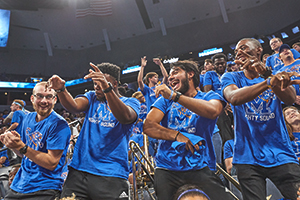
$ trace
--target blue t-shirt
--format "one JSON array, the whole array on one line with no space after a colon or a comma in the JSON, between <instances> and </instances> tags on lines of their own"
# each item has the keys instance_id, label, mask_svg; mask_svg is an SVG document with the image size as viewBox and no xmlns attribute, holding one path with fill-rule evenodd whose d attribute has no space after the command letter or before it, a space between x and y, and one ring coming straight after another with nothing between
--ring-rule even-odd
<instances>
[{"instance_id":1,"label":"blue t-shirt","mask_svg":"<svg viewBox=\"0 0 300 200\"><path fill-rule=\"evenodd\" d=\"M204 82L204 78L205 74L200 74L200 79L199 88L201 88L203 86Z\"/></svg>"},{"instance_id":2,"label":"blue t-shirt","mask_svg":"<svg viewBox=\"0 0 300 200\"><path fill-rule=\"evenodd\" d=\"M79 95L87 98L89 102L87 110L85 112L85 119L74 149L73 159L70 165L71 167L81 171L87 172L95 175L111 177L117 177L127 179L129 174L128 167L128 149L129 137L131 133L133 124L122 124L116 119L111 111L107 102L101 102L97 100L95 91L89 91L83 95ZM138 114L140 111L140 104L138 100L134 98L121 97L120 100L125 104L129 106Z\"/></svg>"},{"instance_id":3,"label":"blue t-shirt","mask_svg":"<svg viewBox=\"0 0 300 200\"><path fill-rule=\"evenodd\" d=\"M67 122L59 115L53 110L50 115L45 119L39 122L36 122L36 117L37 113L33 112L28 114L24 117L22 125L22 129L20 133L22 141L34 150L46 153L50 150L63 150L63 153L57 166L53 171L49 170L38 165L25 156L24 156L22 160L21 167L17 173L11 185L11 189L20 193L30 193L42 190L47 190L51 189L56 190L61 190L64 180L62 176L63 170L64 165L65 165L67 149L70 140L71 132Z\"/></svg>"},{"instance_id":4,"label":"blue t-shirt","mask_svg":"<svg viewBox=\"0 0 300 200\"><path fill-rule=\"evenodd\" d=\"M232 138L231 140L227 140L224 145L224 159L230 158L233 157L234 141Z\"/></svg>"},{"instance_id":5,"label":"blue t-shirt","mask_svg":"<svg viewBox=\"0 0 300 200\"><path fill-rule=\"evenodd\" d=\"M253 100L244 104L235 106L231 105L234 116L235 131L234 150L233 164L246 164L257 165L265 167L273 167L288 163L298 163L296 156L292 149L291 142L286 127L282 111L280 99L273 93L271 89L268 89L260 94L260 95ZM261 77L251 80L246 78L243 71L238 71L240 72L227 73L222 76L222 91L228 86L233 84L240 88L257 84L265 80Z\"/></svg>"},{"instance_id":6,"label":"blue t-shirt","mask_svg":"<svg viewBox=\"0 0 300 200\"><path fill-rule=\"evenodd\" d=\"M210 71L206 72L204 77L203 86L210 85L212 86L212 90L219 94L221 94L221 88L220 75L215 71Z\"/></svg>"},{"instance_id":7,"label":"blue t-shirt","mask_svg":"<svg viewBox=\"0 0 300 200\"><path fill-rule=\"evenodd\" d=\"M21 129L22 121L24 117L26 114L25 112L21 110L16 110L18 111L14 111L13 116L11 122L11 124L16 123L18 123L19 124L17 128L14 130L19 133L20 133Z\"/></svg>"},{"instance_id":8,"label":"blue t-shirt","mask_svg":"<svg viewBox=\"0 0 300 200\"><path fill-rule=\"evenodd\" d=\"M277 54L274 54L268 57L266 61L266 65L267 67L271 67L273 71L273 74L276 74L277 71L281 69L284 65L280 58L279 57L279 53L275 53ZM292 51L294 58L295 59L299 58L300 57L300 53L294 49L289 49Z\"/></svg>"},{"instance_id":9,"label":"blue t-shirt","mask_svg":"<svg viewBox=\"0 0 300 200\"><path fill-rule=\"evenodd\" d=\"M300 132L293 132L293 134L295 137L295 138L292 142L292 146L295 153L298 159L300 156Z\"/></svg>"},{"instance_id":10,"label":"blue t-shirt","mask_svg":"<svg viewBox=\"0 0 300 200\"><path fill-rule=\"evenodd\" d=\"M216 160L212 140L211 139L217 118L213 120L198 115L176 102L160 97L152 106L160 110L165 114L160 124L164 127L178 131L179 131L183 134L187 133L193 135L194 135L203 140L203 145L201 146L199 151L195 151L194 155L189 151L184 148L185 144L180 142L167 140L159 140L158 151L156 155L157 167L177 171L197 170L207 166L211 169L216 169ZM214 99L224 101L222 97L216 93L212 91L205 93L198 91L197 95L194 98L208 101ZM183 144L183 148L178 150L176 143L180 143Z\"/></svg>"},{"instance_id":11,"label":"blue t-shirt","mask_svg":"<svg viewBox=\"0 0 300 200\"><path fill-rule=\"evenodd\" d=\"M147 114L150 110L150 108L152 105L157 99L155 95L155 90L156 86L152 87L150 87L145 84L144 85L144 90L142 91L139 89L141 88L137 89L142 92L143 96L144 95L146 101L147 109ZM160 94L159 97L161 96Z\"/></svg>"},{"instance_id":12,"label":"blue t-shirt","mask_svg":"<svg viewBox=\"0 0 300 200\"><path fill-rule=\"evenodd\" d=\"M10 162L9 164L9 159L7 154L7 150L3 150L5 151L1 151L0 154L0 159L2 157L6 157L6 159L4 163L2 165L6 167L7 166L9 166ZM5 148L4 146L3 148Z\"/></svg>"}]
</instances>

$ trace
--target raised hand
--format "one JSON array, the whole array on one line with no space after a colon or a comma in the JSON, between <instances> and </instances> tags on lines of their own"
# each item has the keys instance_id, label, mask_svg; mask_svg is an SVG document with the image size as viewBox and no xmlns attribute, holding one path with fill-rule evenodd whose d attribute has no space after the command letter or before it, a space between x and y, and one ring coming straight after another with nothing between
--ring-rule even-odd
<instances>
[{"instance_id":1,"label":"raised hand","mask_svg":"<svg viewBox=\"0 0 300 200\"><path fill-rule=\"evenodd\" d=\"M173 94L172 91L167 85L164 84L160 85L155 88L155 94L157 99L160 94L166 99L171 99L171 97L172 99L171 94L175 95L173 91Z\"/></svg>"},{"instance_id":2,"label":"raised hand","mask_svg":"<svg viewBox=\"0 0 300 200\"><path fill-rule=\"evenodd\" d=\"M162 63L160 59L158 58L153 58L153 62L157 65L160 65L158 66L162 65Z\"/></svg>"},{"instance_id":3,"label":"raised hand","mask_svg":"<svg viewBox=\"0 0 300 200\"><path fill-rule=\"evenodd\" d=\"M146 56L145 56L141 58L141 67L145 67L147 64Z\"/></svg>"},{"instance_id":4,"label":"raised hand","mask_svg":"<svg viewBox=\"0 0 300 200\"><path fill-rule=\"evenodd\" d=\"M109 86L105 76L104 75L97 66L92 63L90 63L91 67L95 70L90 69L88 74L84 77L84 79L88 79L90 78L101 87L102 90L108 88Z\"/></svg>"},{"instance_id":5,"label":"raised hand","mask_svg":"<svg viewBox=\"0 0 300 200\"><path fill-rule=\"evenodd\" d=\"M281 88L281 90L285 90L289 85L298 84L300 83L300 79L292 80L291 79L292 76L300 77L300 75L296 72L281 72L273 76L272 77L270 83L273 86L277 86Z\"/></svg>"},{"instance_id":6,"label":"raised hand","mask_svg":"<svg viewBox=\"0 0 300 200\"><path fill-rule=\"evenodd\" d=\"M65 85L65 80L64 80L58 76L57 75L53 75L52 77L48 79L45 89L45 90L50 89L58 90L63 88Z\"/></svg>"},{"instance_id":7,"label":"raised hand","mask_svg":"<svg viewBox=\"0 0 300 200\"><path fill-rule=\"evenodd\" d=\"M240 49L241 50L238 50L237 54L242 54L246 59L245 61L237 60L233 61L237 64L241 66L240 70L241 69L242 70L247 69L245 70L251 69L256 71L260 74L264 74L266 71L265 65L259 60L254 56L252 56Z\"/></svg>"}]
</instances>

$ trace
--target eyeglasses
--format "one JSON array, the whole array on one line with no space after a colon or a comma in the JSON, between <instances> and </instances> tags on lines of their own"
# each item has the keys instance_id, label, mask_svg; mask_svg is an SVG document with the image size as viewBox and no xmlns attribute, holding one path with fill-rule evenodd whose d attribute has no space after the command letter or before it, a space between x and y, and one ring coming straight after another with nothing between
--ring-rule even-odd
<instances>
[{"instance_id":1,"label":"eyeglasses","mask_svg":"<svg viewBox=\"0 0 300 200\"><path fill-rule=\"evenodd\" d=\"M285 115L288 116L292 114L298 113L298 111L293 109L289 111L287 111L286 110Z\"/></svg>"},{"instance_id":2,"label":"eyeglasses","mask_svg":"<svg viewBox=\"0 0 300 200\"><path fill-rule=\"evenodd\" d=\"M37 98L39 100L45 99L43 98L45 97L47 101L48 100L51 100L55 98L55 95L50 95L52 94L48 95L44 96L45 95L39 94L34 94L33 96Z\"/></svg>"}]
</instances>

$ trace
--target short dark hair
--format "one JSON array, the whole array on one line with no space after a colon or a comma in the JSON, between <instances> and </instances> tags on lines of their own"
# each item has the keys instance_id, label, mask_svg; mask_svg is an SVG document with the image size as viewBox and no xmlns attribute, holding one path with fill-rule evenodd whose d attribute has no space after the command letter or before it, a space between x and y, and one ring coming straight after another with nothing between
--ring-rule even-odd
<instances>
[{"instance_id":1,"label":"short dark hair","mask_svg":"<svg viewBox=\"0 0 300 200\"><path fill-rule=\"evenodd\" d=\"M184 60L182 61L178 61L174 63L171 63L170 66L171 69L175 67L179 67L185 71L188 72L194 71L193 82L196 89L199 85L200 83L200 73L198 67L198 66L194 61Z\"/></svg>"},{"instance_id":2,"label":"short dark hair","mask_svg":"<svg viewBox=\"0 0 300 200\"><path fill-rule=\"evenodd\" d=\"M226 62L227 60L227 56L223 53L219 53L215 54L212 58L213 63L215 62L215 58L216 59L224 58Z\"/></svg>"},{"instance_id":3,"label":"short dark hair","mask_svg":"<svg viewBox=\"0 0 300 200\"><path fill-rule=\"evenodd\" d=\"M112 77L115 78L119 85L120 79L120 74L121 68L118 66L111 63L107 63L103 62L105 63L97 64L97 66L100 70L103 73L108 74Z\"/></svg>"}]
</instances>

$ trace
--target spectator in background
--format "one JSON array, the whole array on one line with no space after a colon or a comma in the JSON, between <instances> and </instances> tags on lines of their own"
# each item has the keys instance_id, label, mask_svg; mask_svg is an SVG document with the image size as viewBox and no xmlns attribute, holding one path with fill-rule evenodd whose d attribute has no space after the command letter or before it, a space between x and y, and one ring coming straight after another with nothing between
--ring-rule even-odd
<instances>
[{"instance_id":1,"label":"spectator in background","mask_svg":"<svg viewBox=\"0 0 300 200\"><path fill-rule=\"evenodd\" d=\"M217 53L219 54L215 54L212 58L213 66L214 66L214 70L207 71L205 74L204 79L204 92L207 92L211 90L219 94L221 94L221 84L220 79L223 74L224 73L227 66L227 59L226 55L222 53Z\"/></svg>"},{"instance_id":2,"label":"spectator in background","mask_svg":"<svg viewBox=\"0 0 300 200\"><path fill-rule=\"evenodd\" d=\"M139 72L137 80L139 88L139 89L145 97L147 106L147 112L151 111L150 110L150 106L154 103L157 98L155 95L155 87L159 85L158 78L158 74L154 72L150 72L145 75L144 82L143 80L144 68L146 67L147 63L146 56L145 56L141 58L141 68ZM158 58L153 58L153 62L159 66L163 76L163 80L162 83L167 84L168 74L160 59Z\"/></svg>"},{"instance_id":3,"label":"spectator in background","mask_svg":"<svg viewBox=\"0 0 300 200\"><path fill-rule=\"evenodd\" d=\"M202 191L197 185L185 184L187 185L184 185L179 188L174 196L174 199L172 200L210 200L210 199L207 194Z\"/></svg>"},{"instance_id":4,"label":"spectator in background","mask_svg":"<svg viewBox=\"0 0 300 200\"><path fill-rule=\"evenodd\" d=\"M266 64L267 58L271 55L269 54L264 54L262 57L262 61L265 65Z\"/></svg>"},{"instance_id":5,"label":"spectator in background","mask_svg":"<svg viewBox=\"0 0 300 200\"><path fill-rule=\"evenodd\" d=\"M228 61L227 64L227 72L233 72L240 71L240 69L239 65L232 61Z\"/></svg>"},{"instance_id":6,"label":"spectator in background","mask_svg":"<svg viewBox=\"0 0 300 200\"><path fill-rule=\"evenodd\" d=\"M0 112L0 125L3 125L4 123L3 112Z\"/></svg>"},{"instance_id":7,"label":"spectator in background","mask_svg":"<svg viewBox=\"0 0 300 200\"><path fill-rule=\"evenodd\" d=\"M274 52L274 54L268 57L266 61L266 66L272 69L273 70L273 74L277 74L276 73L283 65L283 64L279 57L279 49L280 47L283 43L281 39L279 38L272 38L270 41L270 46L271 48ZM300 57L300 53L293 49L292 51L293 55L294 58L296 59Z\"/></svg>"},{"instance_id":8,"label":"spectator in background","mask_svg":"<svg viewBox=\"0 0 300 200\"><path fill-rule=\"evenodd\" d=\"M284 71L285 72L295 72L299 74L300 76L300 61L299 59L295 60L293 56L293 54L289 46L290 45L284 44L279 48L279 57L283 63L283 65L281 69L276 72L279 73ZM296 98L295 105L296 107L300 107L300 95L299 84L294 85L294 86L296 90ZM299 77L291 77L294 79L299 79Z\"/></svg>"},{"instance_id":9,"label":"spectator in background","mask_svg":"<svg viewBox=\"0 0 300 200\"><path fill-rule=\"evenodd\" d=\"M57 100L56 93L54 90L46 89L46 82L41 82L36 84L30 97L33 107L36 112L32 112L26 115L23 120L20 132L18 134L16 131L6 132L0 136L0 139L6 147L10 148L21 157L23 157L21 166L14 179L5 199L20 199L24 200L28 199L53 200L57 197L59 197L63 182L62 174L62 170L65 163L66 155L71 133L67 122L53 110L53 108Z\"/></svg>"},{"instance_id":10,"label":"spectator in background","mask_svg":"<svg viewBox=\"0 0 300 200\"><path fill-rule=\"evenodd\" d=\"M7 150L4 150L2 149L6 149L7 148L3 145L4 144L0 142L0 147L2 151L0 153L0 167L6 167L10 165L9 160L7 153Z\"/></svg>"},{"instance_id":11,"label":"spectator in background","mask_svg":"<svg viewBox=\"0 0 300 200\"><path fill-rule=\"evenodd\" d=\"M123 86L125 90L125 95L123 96L128 97L132 97L132 96L135 91L131 88L130 89L127 83L124 83Z\"/></svg>"},{"instance_id":12,"label":"spectator in background","mask_svg":"<svg viewBox=\"0 0 300 200\"><path fill-rule=\"evenodd\" d=\"M227 140L224 145L224 161L227 173L231 175L236 175L236 171L234 166L232 164L233 157L234 141L232 138L231 140Z\"/></svg>"},{"instance_id":13,"label":"spectator in background","mask_svg":"<svg viewBox=\"0 0 300 200\"><path fill-rule=\"evenodd\" d=\"M10 109L11 107L11 111L13 114L10 127L6 130L9 131L10 131L14 130L19 133L20 133L21 129L22 122L24 117L25 117L26 113L24 107L24 102L23 100L15 99L12 103Z\"/></svg>"},{"instance_id":14,"label":"spectator in background","mask_svg":"<svg viewBox=\"0 0 300 200\"><path fill-rule=\"evenodd\" d=\"M295 153L299 161L300 161L300 115L299 111L296 107L292 106L288 106L290 107L285 107L283 110L284 117L289 135L290 139L292 142L292 146Z\"/></svg>"},{"instance_id":15,"label":"spectator in background","mask_svg":"<svg viewBox=\"0 0 300 200\"><path fill-rule=\"evenodd\" d=\"M297 42L293 44L292 47L294 49L298 52L300 53L300 42Z\"/></svg>"}]
</instances>

